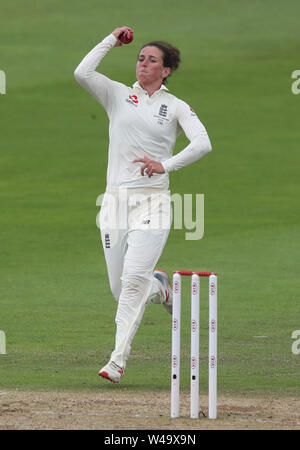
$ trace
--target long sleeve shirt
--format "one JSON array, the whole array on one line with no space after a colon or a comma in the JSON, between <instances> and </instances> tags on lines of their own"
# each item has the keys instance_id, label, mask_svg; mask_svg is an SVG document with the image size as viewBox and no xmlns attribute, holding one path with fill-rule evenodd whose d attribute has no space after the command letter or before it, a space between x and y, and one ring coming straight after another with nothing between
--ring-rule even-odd
<instances>
[{"instance_id":1,"label":"long sleeve shirt","mask_svg":"<svg viewBox=\"0 0 300 450\"><path fill-rule=\"evenodd\" d=\"M204 126L190 106L170 93L167 88L163 85L149 97L148 93L136 82L130 87L110 79L96 70L104 56L114 47L116 40L114 35L110 34L87 54L75 70L74 75L79 84L91 94L106 110L109 120L109 140L107 178L107 187L113 188L124 187L132 188L145 187L159 187L167 190L169 186L169 172L180 169L198 160L212 149L209 137ZM155 174L151 177L142 176L140 172L141 164L132 161L145 156L152 160L161 162L165 170L165 174ZM176 140L182 129L190 142L184 149L174 156L173 152Z\"/></svg>"}]
</instances>

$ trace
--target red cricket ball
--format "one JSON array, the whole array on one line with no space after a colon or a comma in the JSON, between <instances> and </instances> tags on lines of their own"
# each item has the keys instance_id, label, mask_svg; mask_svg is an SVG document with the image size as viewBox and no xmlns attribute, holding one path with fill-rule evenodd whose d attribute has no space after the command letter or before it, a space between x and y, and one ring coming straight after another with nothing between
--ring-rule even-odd
<instances>
[{"instance_id":1,"label":"red cricket ball","mask_svg":"<svg viewBox=\"0 0 300 450\"><path fill-rule=\"evenodd\" d=\"M124 32L119 36L119 40L124 44L128 44L132 42L133 38L133 32L131 31L129 31L129 38L126 32L126 35Z\"/></svg>"}]
</instances>

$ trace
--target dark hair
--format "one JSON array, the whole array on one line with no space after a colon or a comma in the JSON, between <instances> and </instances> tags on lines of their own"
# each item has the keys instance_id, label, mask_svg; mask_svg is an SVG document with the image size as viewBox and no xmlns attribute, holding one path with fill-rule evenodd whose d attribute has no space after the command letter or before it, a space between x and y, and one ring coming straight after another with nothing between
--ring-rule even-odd
<instances>
[{"instance_id":1,"label":"dark hair","mask_svg":"<svg viewBox=\"0 0 300 450\"><path fill-rule=\"evenodd\" d=\"M139 53L140 53L143 48L150 46L154 46L158 48L162 51L163 55L163 63L164 67L170 67L171 69L171 73L178 68L181 60L180 57L180 51L169 43L162 41L152 41L142 46ZM166 79L163 79L163 84L166 84L168 78L164 78Z\"/></svg>"}]
</instances>

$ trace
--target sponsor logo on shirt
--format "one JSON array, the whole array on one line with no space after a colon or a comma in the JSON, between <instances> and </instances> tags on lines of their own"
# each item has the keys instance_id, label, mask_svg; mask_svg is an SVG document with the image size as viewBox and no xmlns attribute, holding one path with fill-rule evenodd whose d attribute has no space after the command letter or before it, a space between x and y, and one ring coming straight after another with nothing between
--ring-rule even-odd
<instances>
[{"instance_id":1,"label":"sponsor logo on shirt","mask_svg":"<svg viewBox=\"0 0 300 450\"><path fill-rule=\"evenodd\" d=\"M135 95L129 95L129 98L126 98L126 101L134 106L138 106L138 97Z\"/></svg>"}]
</instances>

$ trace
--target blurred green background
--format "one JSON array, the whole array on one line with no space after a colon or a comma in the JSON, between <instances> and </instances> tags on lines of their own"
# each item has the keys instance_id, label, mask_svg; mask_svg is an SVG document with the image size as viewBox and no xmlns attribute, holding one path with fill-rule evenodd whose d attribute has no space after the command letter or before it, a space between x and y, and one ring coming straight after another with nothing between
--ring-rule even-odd
<instances>
[{"instance_id":1,"label":"blurred green background","mask_svg":"<svg viewBox=\"0 0 300 450\"><path fill-rule=\"evenodd\" d=\"M1 7L0 28L1 43L0 66L7 76L7 94L0 96L0 233L1 269L0 296L0 329L6 332L7 355L0 355L0 388L60 390L162 389L168 391L170 386L171 318L160 305L149 305L132 346L132 351L122 383L118 387L98 378L97 372L108 359L114 344L116 303L110 292L96 218L96 199L105 189L108 139L108 120L104 109L76 83L72 73L84 56L117 26L129 25L136 31L132 45L113 49L103 60L101 71L109 77L128 85L134 84L136 58L141 45L153 39L168 40L181 49L182 64L168 82L169 91L192 105L207 129L214 151L198 162L170 176L172 193L205 193L205 235L200 241L185 241L185 230L172 230L158 266L170 272L179 268L217 271L219 275L219 361L218 384L220 393L251 395L299 395L300 356L292 353L292 331L300 329L299 284L299 121L300 95L293 95L291 73L299 67L300 33L299 22L300 4L295 0L241 2L237 0L137 1L116 4L110 1L14 0ZM184 280L182 347L182 388L189 390L189 284ZM207 279L201 284L201 393L207 390ZM176 153L188 143L182 134L177 142Z\"/></svg>"}]
</instances>

